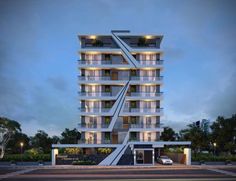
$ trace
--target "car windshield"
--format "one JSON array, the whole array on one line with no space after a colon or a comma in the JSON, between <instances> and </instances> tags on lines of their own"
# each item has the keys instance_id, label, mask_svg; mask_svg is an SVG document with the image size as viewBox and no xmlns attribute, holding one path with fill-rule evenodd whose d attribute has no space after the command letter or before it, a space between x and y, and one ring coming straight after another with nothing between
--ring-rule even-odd
<instances>
[{"instance_id":1,"label":"car windshield","mask_svg":"<svg viewBox=\"0 0 236 181\"><path fill-rule=\"evenodd\" d=\"M166 156L160 156L160 158L165 159L170 159Z\"/></svg>"}]
</instances>

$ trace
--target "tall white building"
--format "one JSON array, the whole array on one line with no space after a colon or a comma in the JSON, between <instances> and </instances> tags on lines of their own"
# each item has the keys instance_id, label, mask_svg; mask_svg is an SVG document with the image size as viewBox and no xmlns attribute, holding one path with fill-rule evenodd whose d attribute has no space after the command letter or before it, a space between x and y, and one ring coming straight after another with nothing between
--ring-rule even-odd
<instances>
[{"instance_id":1,"label":"tall white building","mask_svg":"<svg viewBox=\"0 0 236 181\"><path fill-rule=\"evenodd\" d=\"M164 142L160 140L160 136L163 129L160 122L163 111L162 105L163 95L161 90L163 82L162 72L163 68L163 62L162 58L163 52L160 46L163 36L159 35L132 35L127 30L118 31L114 31L107 35L78 35L81 47L79 53L80 57L78 62L79 66L78 85L79 83L79 111L80 121L78 129L81 133L81 138L78 143L78 147L84 148L85 154L93 153L98 148L112 148L113 152L100 162L98 165L136 164L154 164L155 157L160 154L160 149L169 144L189 145L189 142Z\"/></svg>"}]
</instances>

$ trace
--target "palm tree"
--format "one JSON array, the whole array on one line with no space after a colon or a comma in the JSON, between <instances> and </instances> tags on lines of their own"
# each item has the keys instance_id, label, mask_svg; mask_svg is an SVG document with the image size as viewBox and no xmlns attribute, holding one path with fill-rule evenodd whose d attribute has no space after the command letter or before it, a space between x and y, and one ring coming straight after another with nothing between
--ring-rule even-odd
<instances>
[{"instance_id":1,"label":"palm tree","mask_svg":"<svg viewBox=\"0 0 236 181\"><path fill-rule=\"evenodd\" d=\"M21 131L20 125L17 121L11 120L7 118L3 117L0 117L0 159L2 159L4 155L6 146L9 140L14 133L18 131Z\"/></svg>"}]
</instances>

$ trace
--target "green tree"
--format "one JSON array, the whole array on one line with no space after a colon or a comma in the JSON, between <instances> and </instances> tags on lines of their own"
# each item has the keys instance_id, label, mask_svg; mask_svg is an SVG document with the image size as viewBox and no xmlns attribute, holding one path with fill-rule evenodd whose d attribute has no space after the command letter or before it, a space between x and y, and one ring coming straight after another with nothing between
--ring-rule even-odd
<instances>
[{"instance_id":1,"label":"green tree","mask_svg":"<svg viewBox=\"0 0 236 181\"><path fill-rule=\"evenodd\" d=\"M59 137L54 135L51 139L52 139L52 144L56 144L60 142L60 138Z\"/></svg>"},{"instance_id":2,"label":"green tree","mask_svg":"<svg viewBox=\"0 0 236 181\"><path fill-rule=\"evenodd\" d=\"M5 149L7 144L12 136L13 135L17 132L20 132L21 130L21 126L17 121L11 120L7 118L4 117L0 117L0 158L4 158L3 157L5 153Z\"/></svg>"},{"instance_id":3,"label":"green tree","mask_svg":"<svg viewBox=\"0 0 236 181\"><path fill-rule=\"evenodd\" d=\"M216 143L216 150L219 152L224 151L222 152L234 153L236 149L236 114L235 114L230 118L225 119L224 117L220 117L220 115L212 125L211 128L212 129L211 140L212 143Z\"/></svg>"},{"instance_id":4,"label":"green tree","mask_svg":"<svg viewBox=\"0 0 236 181\"><path fill-rule=\"evenodd\" d=\"M199 127L195 124L194 123L189 125L188 124L188 128L180 131L179 136L180 134L180 140L191 141L191 147L195 154L198 152L199 152L204 149L208 149L209 147L210 142L208 133L205 132Z\"/></svg>"},{"instance_id":5,"label":"green tree","mask_svg":"<svg viewBox=\"0 0 236 181\"><path fill-rule=\"evenodd\" d=\"M7 145L6 151L8 152L6 153L10 153L15 154L20 153L21 149L20 147L20 143L24 143L23 150L25 150L29 149L29 141L30 141L29 137L25 134L20 132L16 132L9 141Z\"/></svg>"},{"instance_id":6,"label":"green tree","mask_svg":"<svg viewBox=\"0 0 236 181\"><path fill-rule=\"evenodd\" d=\"M75 129L69 130L71 129L66 128L61 134L62 137L60 142L63 144L77 144L79 139L80 139L81 135L80 132L79 132Z\"/></svg>"},{"instance_id":7,"label":"green tree","mask_svg":"<svg viewBox=\"0 0 236 181\"><path fill-rule=\"evenodd\" d=\"M49 153L51 150L52 139L49 137L47 133L42 130L38 130L38 132L34 135L36 136L31 137L31 143L33 148L40 148L42 149L44 153Z\"/></svg>"},{"instance_id":8,"label":"green tree","mask_svg":"<svg viewBox=\"0 0 236 181\"><path fill-rule=\"evenodd\" d=\"M161 140L166 141L174 141L175 139L176 133L175 132L172 128L168 127L164 127L164 130L161 135Z\"/></svg>"}]
</instances>

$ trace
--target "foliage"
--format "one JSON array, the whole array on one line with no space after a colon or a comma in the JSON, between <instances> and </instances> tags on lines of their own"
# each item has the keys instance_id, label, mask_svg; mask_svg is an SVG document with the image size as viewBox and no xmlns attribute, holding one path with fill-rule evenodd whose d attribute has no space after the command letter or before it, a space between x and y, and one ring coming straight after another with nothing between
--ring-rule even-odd
<instances>
[{"instance_id":1,"label":"foliage","mask_svg":"<svg viewBox=\"0 0 236 181\"><path fill-rule=\"evenodd\" d=\"M102 47L104 45L102 41L97 39L95 39L92 41L92 45L96 47Z\"/></svg>"},{"instance_id":2,"label":"foliage","mask_svg":"<svg viewBox=\"0 0 236 181\"><path fill-rule=\"evenodd\" d=\"M175 139L175 132L172 128L168 127L165 127L164 130L161 135L161 140L166 141L174 141Z\"/></svg>"},{"instance_id":3,"label":"foliage","mask_svg":"<svg viewBox=\"0 0 236 181\"><path fill-rule=\"evenodd\" d=\"M142 37L138 39L138 46L147 46L147 40L143 37Z\"/></svg>"},{"instance_id":4,"label":"foliage","mask_svg":"<svg viewBox=\"0 0 236 181\"><path fill-rule=\"evenodd\" d=\"M199 152L204 149L208 149L209 145L209 134L205 132L199 127L194 124L190 124L189 126L188 124L188 128L180 131L180 140L184 140L191 141L191 147L196 155L197 152Z\"/></svg>"},{"instance_id":5,"label":"foliage","mask_svg":"<svg viewBox=\"0 0 236 181\"><path fill-rule=\"evenodd\" d=\"M33 138L32 136L31 139L31 143L33 148L42 148L43 152L45 153L49 153L51 150L52 139L49 137L47 133L41 130L38 130L38 131Z\"/></svg>"},{"instance_id":6,"label":"foliage","mask_svg":"<svg viewBox=\"0 0 236 181\"><path fill-rule=\"evenodd\" d=\"M12 135L13 135L17 132L21 131L21 126L17 121L11 120L7 118L3 117L0 117L0 158L2 159L5 153L5 150L6 146L8 143Z\"/></svg>"},{"instance_id":7,"label":"foliage","mask_svg":"<svg viewBox=\"0 0 236 181\"><path fill-rule=\"evenodd\" d=\"M226 156L222 155L218 156L212 154L208 154L198 153L197 154L192 156L192 161L206 161L204 162L209 161L221 161L226 162L227 160L230 161L228 160L232 161L236 161L236 156L234 155L230 155Z\"/></svg>"},{"instance_id":8,"label":"foliage","mask_svg":"<svg viewBox=\"0 0 236 181\"><path fill-rule=\"evenodd\" d=\"M2 161L21 161L21 157L22 159L22 161L36 161L40 160L45 161L50 161L51 159L51 155L49 154L40 154L32 156L31 156L27 154L22 154L24 155L18 154L7 154L3 157Z\"/></svg>"},{"instance_id":9,"label":"foliage","mask_svg":"<svg viewBox=\"0 0 236 181\"><path fill-rule=\"evenodd\" d=\"M26 153L23 153L33 159L35 157L41 154L43 154L43 153L42 149L38 148L34 148L30 149L24 152Z\"/></svg>"},{"instance_id":10,"label":"foliage","mask_svg":"<svg viewBox=\"0 0 236 181\"><path fill-rule=\"evenodd\" d=\"M60 138L58 136L54 136L50 139L52 139L52 144L58 144L60 142Z\"/></svg>"},{"instance_id":11,"label":"foliage","mask_svg":"<svg viewBox=\"0 0 236 181\"><path fill-rule=\"evenodd\" d=\"M84 161L80 160L82 161L79 160L78 161L74 161L73 160L72 165L96 165L96 163L95 162L90 160Z\"/></svg>"},{"instance_id":12,"label":"foliage","mask_svg":"<svg viewBox=\"0 0 236 181\"><path fill-rule=\"evenodd\" d=\"M216 121L213 123L211 127L212 131L211 138L213 143L216 143L216 150L218 151L222 151L231 153L235 153L236 147L236 114L230 118L226 119L223 117L218 117Z\"/></svg>"},{"instance_id":13,"label":"foliage","mask_svg":"<svg viewBox=\"0 0 236 181\"><path fill-rule=\"evenodd\" d=\"M15 132L17 131L21 131L21 126L17 121L11 120L7 118L3 117L0 117L0 127L2 128L6 128L10 130Z\"/></svg>"},{"instance_id":14,"label":"foliage","mask_svg":"<svg viewBox=\"0 0 236 181\"><path fill-rule=\"evenodd\" d=\"M81 135L80 132L79 132L75 129L69 130L71 129L66 128L61 134L62 137L60 142L63 144L77 144L79 139L80 139Z\"/></svg>"},{"instance_id":15,"label":"foliage","mask_svg":"<svg viewBox=\"0 0 236 181\"><path fill-rule=\"evenodd\" d=\"M29 146L30 138L25 134L20 132L16 132L9 141L7 145L7 149L6 151L9 155L9 153L16 154L21 152L20 142L24 144L22 148L24 150L22 151L29 149L30 145Z\"/></svg>"},{"instance_id":16,"label":"foliage","mask_svg":"<svg viewBox=\"0 0 236 181\"><path fill-rule=\"evenodd\" d=\"M178 147L180 146L176 147L168 147L167 145L164 149L164 153L169 153L167 152L174 153L183 153L183 147Z\"/></svg>"},{"instance_id":17,"label":"foliage","mask_svg":"<svg viewBox=\"0 0 236 181\"><path fill-rule=\"evenodd\" d=\"M82 149L80 148L65 148L64 151L65 154L73 155L80 154L82 153Z\"/></svg>"},{"instance_id":18,"label":"foliage","mask_svg":"<svg viewBox=\"0 0 236 181\"><path fill-rule=\"evenodd\" d=\"M111 148L99 148L97 149L98 153L103 154L109 154L113 151L112 150Z\"/></svg>"}]
</instances>

